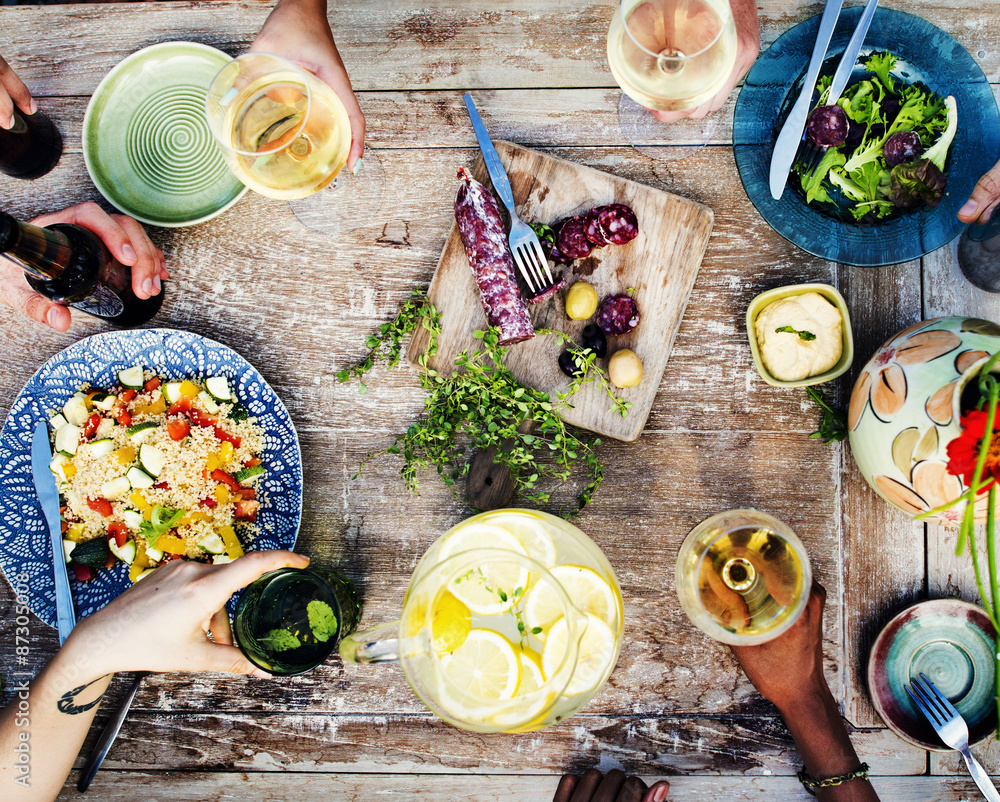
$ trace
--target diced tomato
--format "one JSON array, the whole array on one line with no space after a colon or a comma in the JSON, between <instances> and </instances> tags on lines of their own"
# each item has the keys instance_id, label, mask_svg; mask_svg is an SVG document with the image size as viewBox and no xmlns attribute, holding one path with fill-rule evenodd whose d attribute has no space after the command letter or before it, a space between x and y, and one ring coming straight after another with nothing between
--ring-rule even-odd
<instances>
[{"instance_id":1,"label":"diced tomato","mask_svg":"<svg viewBox=\"0 0 1000 802\"><path fill-rule=\"evenodd\" d=\"M161 490L167 490L171 489L170 483L166 482L154 483L153 488Z\"/></svg>"},{"instance_id":2,"label":"diced tomato","mask_svg":"<svg viewBox=\"0 0 1000 802\"><path fill-rule=\"evenodd\" d=\"M248 500L254 500L256 497L255 489L253 487L245 486L241 486L239 494L243 499Z\"/></svg>"},{"instance_id":3,"label":"diced tomato","mask_svg":"<svg viewBox=\"0 0 1000 802\"><path fill-rule=\"evenodd\" d=\"M214 426L216 423L216 419L195 408L191 408L187 414L192 423L204 427Z\"/></svg>"},{"instance_id":4,"label":"diced tomato","mask_svg":"<svg viewBox=\"0 0 1000 802\"><path fill-rule=\"evenodd\" d=\"M118 521L114 521L108 525L108 534L109 538L113 537L115 541L116 547L120 548L125 545L127 538L128 530L125 524Z\"/></svg>"},{"instance_id":5,"label":"diced tomato","mask_svg":"<svg viewBox=\"0 0 1000 802\"><path fill-rule=\"evenodd\" d=\"M253 500L240 500L235 503L234 518L238 520L255 521L257 516L257 512L261 506L260 502Z\"/></svg>"},{"instance_id":6,"label":"diced tomato","mask_svg":"<svg viewBox=\"0 0 1000 802\"><path fill-rule=\"evenodd\" d=\"M64 534L67 531L68 527L68 523L66 520L62 520L61 523L61 530Z\"/></svg>"},{"instance_id":7,"label":"diced tomato","mask_svg":"<svg viewBox=\"0 0 1000 802\"><path fill-rule=\"evenodd\" d=\"M90 415L84 425L82 433L84 438L89 439L95 435L101 421L101 417L99 413L95 413Z\"/></svg>"},{"instance_id":8,"label":"diced tomato","mask_svg":"<svg viewBox=\"0 0 1000 802\"><path fill-rule=\"evenodd\" d=\"M259 457L251 457L243 462L244 467L254 467L260 465L262 462Z\"/></svg>"},{"instance_id":9,"label":"diced tomato","mask_svg":"<svg viewBox=\"0 0 1000 802\"><path fill-rule=\"evenodd\" d=\"M218 426L214 426L214 430L215 436L221 441L230 443L237 448L241 445L241 438L230 434L222 429Z\"/></svg>"},{"instance_id":10,"label":"diced tomato","mask_svg":"<svg viewBox=\"0 0 1000 802\"><path fill-rule=\"evenodd\" d=\"M91 568L74 562L72 564L76 580L81 582L90 581L93 577L93 572Z\"/></svg>"},{"instance_id":11,"label":"diced tomato","mask_svg":"<svg viewBox=\"0 0 1000 802\"><path fill-rule=\"evenodd\" d=\"M175 418L167 421L167 431L172 440L177 441L182 440L188 436L190 432L190 424L186 419L180 418Z\"/></svg>"},{"instance_id":12,"label":"diced tomato","mask_svg":"<svg viewBox=\"0 0 1000 802\"><path fill-rule=\"evenodd\" d=\"M148 393L153 391L159 388L161 384L161 379L155 376L143 384L143 391Z\"/></svg>"},{"instance_id":13,"label":"diced tomato","mask_svg":"<svg viewBox=\"0 0 1000 802\"><path fill-rule=\"evenodd\" d=\"M218 503L213 497L207 497L199 502L201 506L202 505L207 507L211 509L217 507Z\"/></svg>"},{"instance_id":14,"label":"diced tomato","mask_svg":"<svg viewBox=\"0 0 1000 802\"><path fill-rule=\"evenodd\" d=\"M230 474L224 470L220 469L214 469L211 474L211 478L217 482L224 484L230 489L235 492L241 491L241 486L237 480Z\"/></svg>"},{"instance_id":15,"label":"diced tomato","mask_svg":"<svg viewBox=\"0 0 1000 802\"><path fill-rule=\"evenodd\" d=\"M185 397L181 397L178 401L172 404L167 411L168 416L169 415L185 414L191 410L191 403L190 398Z\"/></svg>"},{"instance_id":16,"label":"diced tomato","mask_svg":"<svg viewBox=\"0 0 1000 802\"><path fill-rule=\"evenodd\" d=\"M100 513L103 517L111 517L113 513L111 502L103 498L92 498L88 497L86 501L89 508Z\"/></svg>"},{"instance_id":17,"label":"diced tomato","mask_svg":"<svg viewBox=\"0 0 1000 802\"><path fill-rule=\"evenodd\" d=\"M123 404L127 404L134 400L137 394L137 390L129 388L122 391L118 396L117 403Z\"/></svg>"},{"instance_id":18,"label":"diced tomato","mask_svg":"<svg viewBox=\"0 0 1000 802\"><path fill-rule=\"evenodd\" d=\"M117 557L112 553L109 552L106 562L105 567L108 569L113 568L117 561Z\"/></svg>"},{"instance_id":19,"label":"diced tomato","mask_svg":"<svg viewBox=\"0 0 1000 802\"><path fill-rule=\"evenodd\" d=\"M118 424L123 427L128 427L132 425L133 419L131 413L123 407L116 410L114 414L115 419Z\"/></svg>"}]
</instances>

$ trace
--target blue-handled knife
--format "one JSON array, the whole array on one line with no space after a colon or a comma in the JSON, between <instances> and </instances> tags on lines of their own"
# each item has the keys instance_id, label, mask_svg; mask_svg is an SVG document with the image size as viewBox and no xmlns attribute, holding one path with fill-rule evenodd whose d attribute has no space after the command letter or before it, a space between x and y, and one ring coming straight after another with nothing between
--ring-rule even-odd
<instances>
[{"instance_id":1,"label":"blue-handled knife","mask_svg":"<svg viewBox=\"0 0 1000 802\"><path fill-rule=\"evenodd\" d=\"M510 212L514 212L514 201L512 191L506 171L478 113L469 93L465 93L463 97L466 106L490 177L497 194Z\"/></svg>"},{"instance_id":2,"label":"blue-handled knife","mask_svg":"<svg viewBox=\"0 0 1000 802\"><path fill-rule=\"evenodd\" d=\"M57 628L61 645L65 642L76 622L67 569L61 527L58 489L50 465L52 458L48 422L43 420L37 424L32 438L31 461L34 484L51 539L55 586Z\"/></svg>"}]
</instances>

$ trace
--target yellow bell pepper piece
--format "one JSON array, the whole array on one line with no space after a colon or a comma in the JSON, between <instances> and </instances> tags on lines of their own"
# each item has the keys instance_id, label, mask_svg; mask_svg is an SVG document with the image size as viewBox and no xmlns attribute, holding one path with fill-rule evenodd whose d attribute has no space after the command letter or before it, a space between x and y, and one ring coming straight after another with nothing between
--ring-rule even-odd
<instances>
[{"instance_id":1,"label":"yellow bell pepper piece","mask_svg":"<svg viewBox=\"0 0 1000 802\"><path fill-rule=\"evenodd\" d=\"M179 555L184 555L187 549L185 541L182 538L167 534L163 534L157 539L156 548L164 552Z\"/></svg>"},{"instance_id":2,"label":"yellow bell pepper piece","mask_svg":"<svg viewBox=\"0 0 1000 802\"><path fill-rule=\"evenodd\" d=\"M213 452L209 454L206 460L206 471L210 473L215 470L222 467L222 460L219 454Z\"/></svg>"},{"instance_id":3,"label":"yellow bell pepper piece","mask_svg":"<svg viewBox=\"0 0 1000 802\"><path fill-rule=\"evenodd\" d=\"M85 526L79 523L75 523L68 526L65 538L75 543L81 542Z\"/></svg>"},{"instance_id":4,"label":"yellow bell pepper piece","mask_svg":"<svg viewBox=\"0 0 1000 802\"><path fill-rule=\"evenodd\" d=\"M199 394L200 390L194 383L189 380L184 380L179 388L179 394L183 397L191 399L195 398Z\"/></svg>"},{"instance_id":5,"label":"yellow bell pepper piece","mask_svg":"<svg viewBox=\"0 0 1000 802\"><path fill-rule=\"evenodd\" d=\"M130 502L141 512L146 521L151 521L152 511L152 507L148 502L145 497L140 491L136 490L129 497Z\"/></svg>"},{"instance_id":6,"label":"yellow bell pepper piece","mask_svg":"<svg viewBox=\"0 0 1000 802\"><path fill-rule=\"evenodd\" d=\"M222 443L219 450L219 457L224 463L228 463L231 459L234 451L234 447L232 443L227 441Z\"/></svg>"},{"instance_id":7,"label":"yellow bell pepper piece","mask_svg":"<svg viewBox=\"0 0 1000 802\"><path fill-rule=\"evenodd\" d=\"M230 500L230 495L227 487L222 484L217 484L214 490L214 496L218 504L219 503L226 503Z\"/></svg>"},{"instance_id":8,"label":"yellow bell pepper piece","mask_svg":"<svg viewBox=\"0 0 1000 802\"><path fill-rule=\"evenodd\" d=\"M150 404L139 404L134 407L133 412L134 415L147 414L153 415L162 413L166 411L166 402L162 395Z\"/></svg>"},{"instance_id":9,"label":"yellow bell pepper piece","mask_svg":"<svg viewBox=\"0 0 1000 802\"><path fill-rule=\"evenodd\" d=\"M68 480L74 476L77 472L77 468L70 460L62 464L62 470L64 478Z\"/></svg>"},{"instance_id":10,"label":"yellow bell pepper piece","mask_svg":"<svg viewBox=\"0 0 1000 802\"><path fill-rule=\"evenodd\" d=\"M243 549L232 526L224 525L219 528L218 532L224 543L229 557L235 560L244 555Z\"/></svg>"},{"instance_id":11,"label":"yellow bell pepper piece","mask_svg":"<svg viewBox=\"0 0 1000 802\"><path fill-rule=\"evenodd\" d=\"M135 448L126 446L118 449L114 452L117 459L118 463L124 465L129 464L135 460L136 456L136 452Z\"/></svg>"},{"instance_id":12,"label":"yellow bell pepper piece","mask_svg":"<svg viewBox=\"0 0 1000 802\"><path fill-rule=\"evenodd\" d=\"M97 391L90 391L85 397L85 401L84 401L86 410L89 411L93 410L93 398L97 396L95 395L102 394Z\"/></svg>"},{"instance_id":13,"label":"yellow bell pepper piece","mask_svg":"<svg viewBox=\"0 0 1000 802\"><path fill-rule=\"evenodd\" d=\"M196 510L186 513L179 521L177 525L179 526L188 525L200 521L205 521L209 520L211 516L205 512Z\"/></svg>"},{"instance_id":14,"label":"yellow bell pepper piece","mask_svg":"<svg viewBox=\"0 0 1000 802\"><path fill-rule=\"evenodd\" d=\"M147 555L145 545L139 538L135 540L137 550L135 558L129 570L129 579L134 583L141 572L151 564Z\"/></svg>"}]
</instances>

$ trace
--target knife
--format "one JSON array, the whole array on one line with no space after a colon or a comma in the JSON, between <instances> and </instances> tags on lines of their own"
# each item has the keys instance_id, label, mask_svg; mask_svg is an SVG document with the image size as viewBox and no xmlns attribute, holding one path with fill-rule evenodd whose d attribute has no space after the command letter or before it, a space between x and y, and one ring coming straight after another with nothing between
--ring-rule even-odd
<instances>
[{"instance_id":1,"label":"knife","mask_svg":"<svg viewBox=\"0 0 1000 802\"><path fill-rule=\"evenodd\" d=\"M74 608L70 588L62 536L58 489L50 465L52 459L48 421L42 420L37 424L32 438L31 461L33 480L44 517L48 526L51 540L55 585L56 617L60 646L64 643L76 623Z\"/></svg>"},{"instance_id":2,"label":"knife","mask_svg":"<svg viewBox=\"0 0 1000 802\"><path fill-rule=\"evenodd\" d=\"M836 103L844 89L853 71L854 67L878 4L878 0L868 0L834 74L831 84L827 104L832 105Z\"/></svg>"},{"instance_id":3,"label":"knife","mask_svg":"<svg viewBox=\"0 0 1000 802\"><path fill-rule=\"evenodd\" d=\"M78 781L77 790L82 793L86 791L103 762L123 724L131 705L142 682L149 672L137 672L125 696L116 712L106 724L91 752Z\"/></svg>"},{"instance_id":4,"label":"knife","mask_svg":"<svg viewBox=\"0 0 1000 802\"><path fill-rule=\"evenodd\" d=\"M771 195L776 201L781 198L790 171L800 144L810 108L814 88L828 47L836 26L842 5L842 0L827 0L821 19L815 45L808 66L802 89L778 135L772 155L770 166L769 180Z\"/></svg>"},{"instance_id":5,"label":"knife","mask_svg":"<svg viewBox=\"0 0 1000 802\"><path fill-rule=\"evenodd\" d=\"M484 125L469 93L465 93L463 97L466 106L490 177L497 194L510 211L514 211L514 201L512 191L506 171Z\"/></svg>"}]
</instances>

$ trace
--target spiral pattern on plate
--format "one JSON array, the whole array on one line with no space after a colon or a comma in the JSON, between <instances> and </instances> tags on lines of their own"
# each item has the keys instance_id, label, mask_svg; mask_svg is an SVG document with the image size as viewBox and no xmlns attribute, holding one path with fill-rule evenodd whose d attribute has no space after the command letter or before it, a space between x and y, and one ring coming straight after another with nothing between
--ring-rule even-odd
<instances>
[{"instance_id":1,"label":"spiral pattern on plate","mask_svg":"<svg viewBox=\"0 0 1000 802\"><path fill-rule=\"evenodd\" d=\"M185 195L203 192L225 177L228 170L210 131L205 115L206 90L191 86L171 86L153 94L139 106L129 122L126 140L128 158L139 178L151 187L167 194Z\"/></svg>"}]
</instances>

